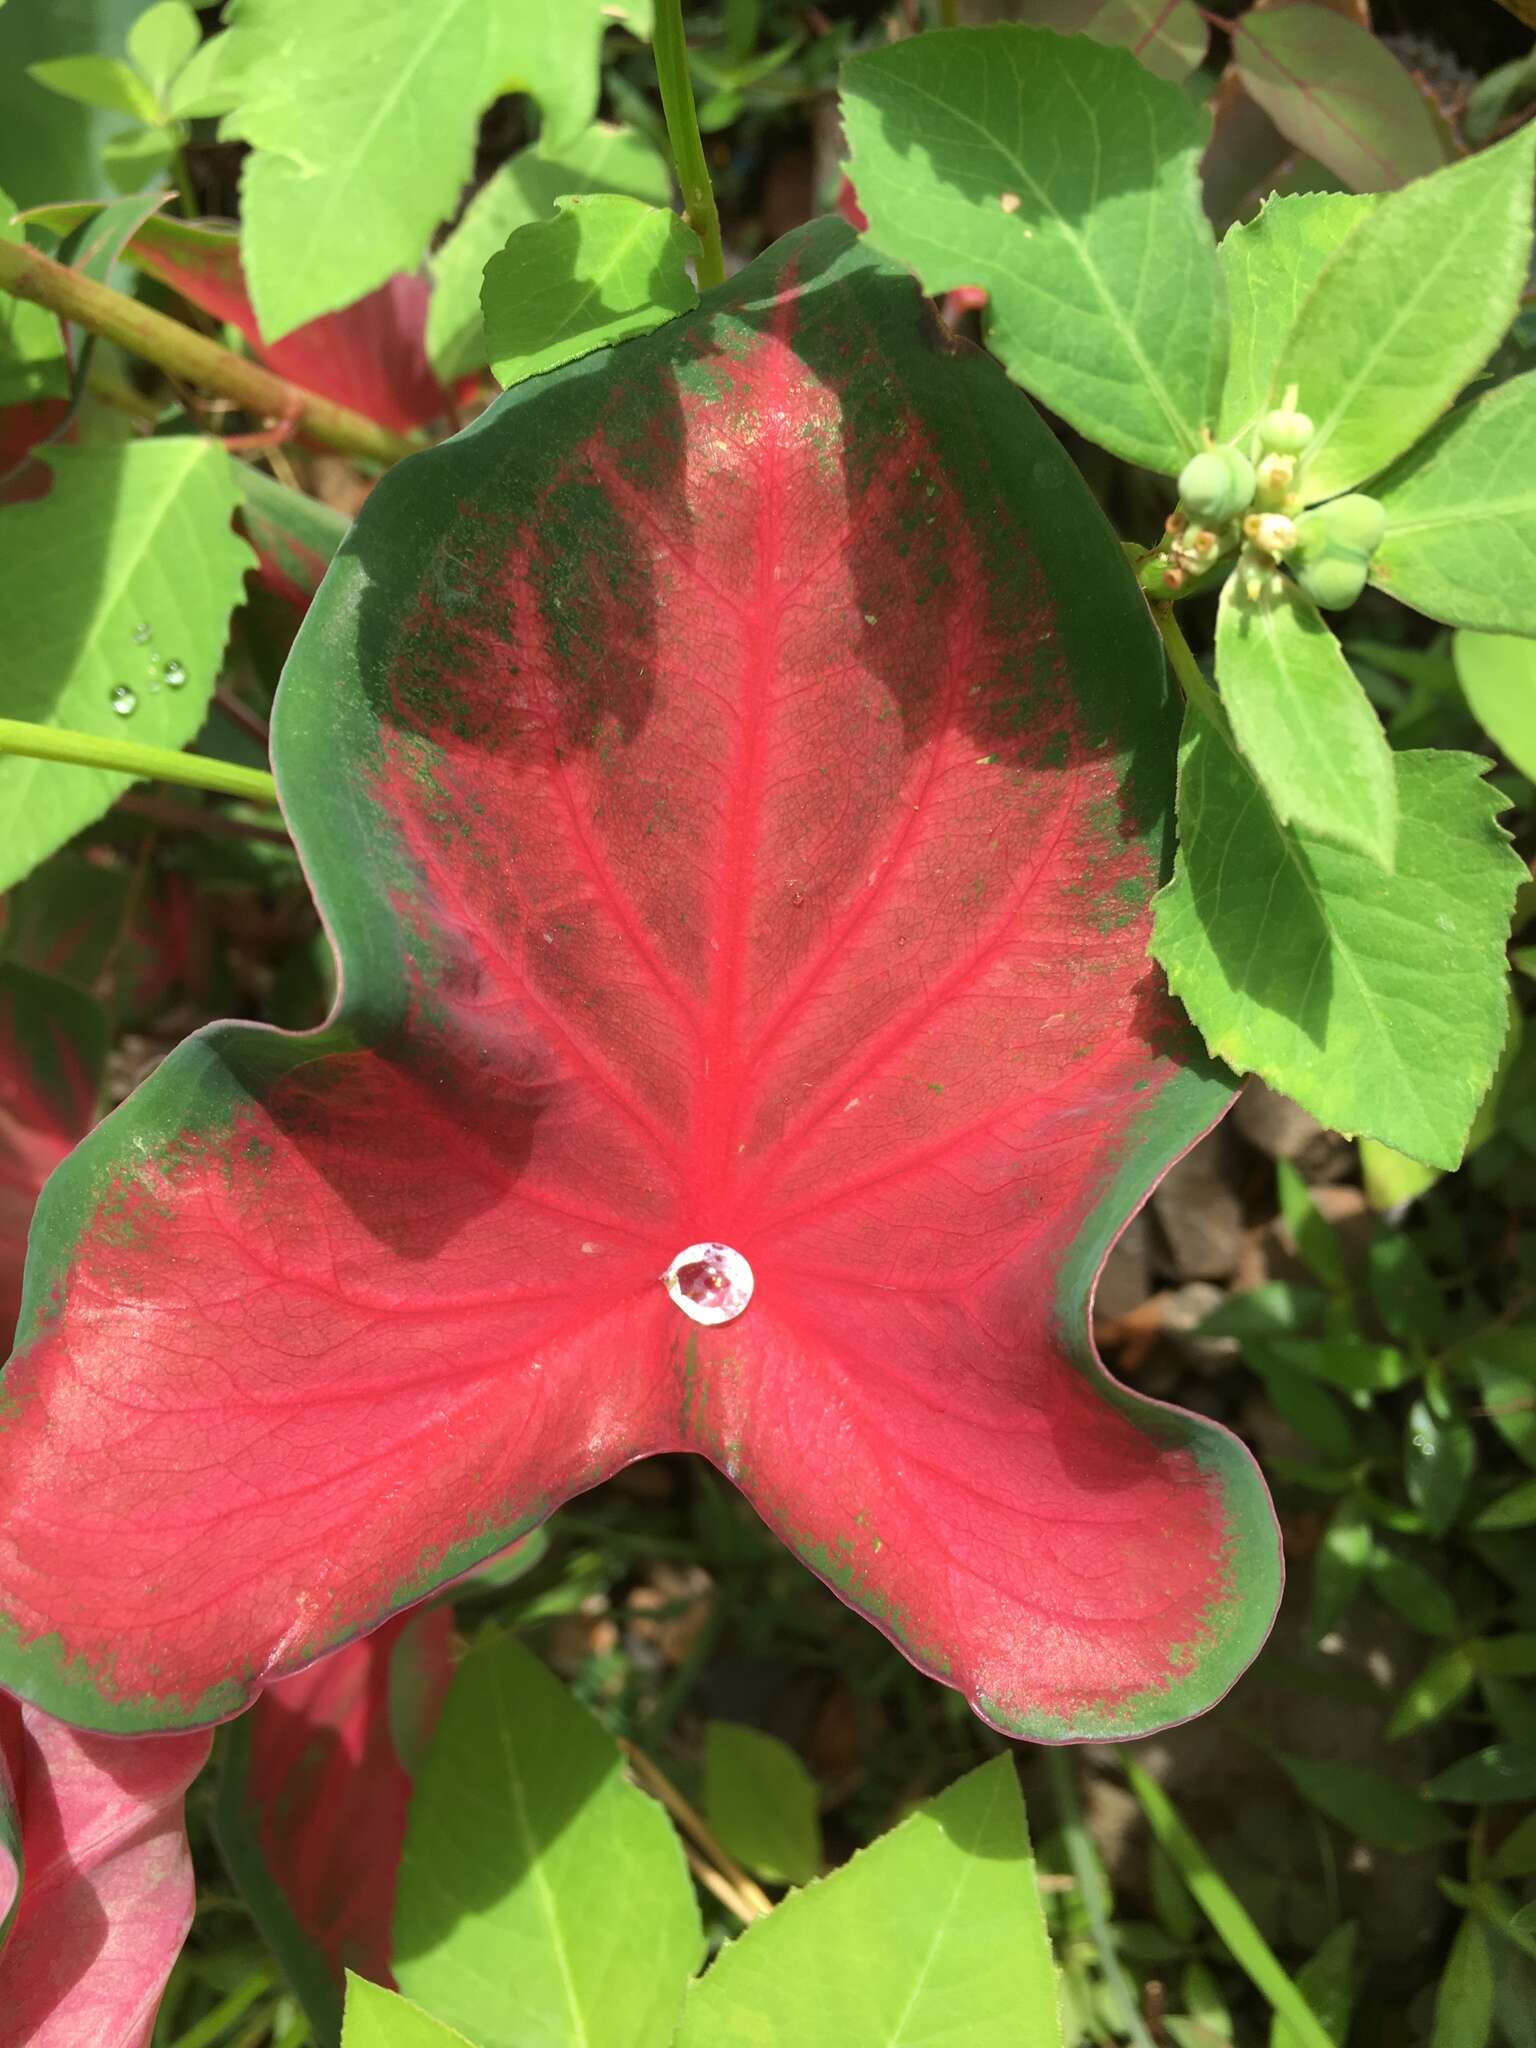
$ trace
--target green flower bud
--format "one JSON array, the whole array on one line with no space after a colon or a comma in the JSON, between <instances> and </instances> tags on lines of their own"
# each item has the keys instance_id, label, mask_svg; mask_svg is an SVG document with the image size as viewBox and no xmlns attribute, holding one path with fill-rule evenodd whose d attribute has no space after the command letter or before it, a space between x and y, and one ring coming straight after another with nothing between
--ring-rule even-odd
<instances>
[{"instance_id":1,"label":"green flower bud","mask_svg":"<svg viewBox=\"0 0 1536 2048\"><path fill-rule=\"evenodd\" d=\"M1308 415L1292 408L1284 407L1269 411L1259 423L1259 440L1265 450L1282 455L1296 455L1302 452L1311 441L1315 431L1314 423Z\"/></svg>"},{"instance_id":2,"label":"green flower bud","mask_svg":"<svg viewBox=\"0 0 1536 2048\"><path fill-rule=\"evenodd\" d=\"M1363 555L1332 551L1316 557L1291 562L1300 586L1316 605L1323 609L1345 609L1352 605L1360 595L1367 581L1368 561Z\"/></svg>"},{"instance_id":3,"label":"green flower bud","mask_svg":"<svg viewBox=\"0 0 1536 2048\"><path fill-rule=\"evenodd\" d=\"M1385 510L1379 502L1363 494L1353 493L1305 511L1296 521L1298 544L1305 551L1324 547L1343 548L1369 558L1379 546L1385 534L1387 520Z\"/></svg>"},{"instance_id":4,"label":"green flower bud","mask_svg":"<svg viewBox=\"0 0 1536 2048\"><path fill-rule=\"evenodd\" d=\"M1245 510L1252 501L1255 481L1253 467L1247 457L1234 447L1221 447L1207 450L1191 458L1180 473L1178 484L1181 503L1197 518L1216 524L1230 520Z\"/></svg>"}]
</instances>

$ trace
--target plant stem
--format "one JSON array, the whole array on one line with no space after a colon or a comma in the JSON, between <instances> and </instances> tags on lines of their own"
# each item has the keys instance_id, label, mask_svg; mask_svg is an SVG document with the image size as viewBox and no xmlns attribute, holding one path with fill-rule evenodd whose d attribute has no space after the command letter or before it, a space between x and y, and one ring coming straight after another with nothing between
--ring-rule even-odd
<instances>
[{"instance_id":1,"label":"plant stem","mask_svg":"<svg viewBox=\"0 0 1536 2048\"><path fill-rule=\"evenodd\" d=\"M1134 2048L1155 2048L1141 2015L1134 1990L1121 1965L1108 1915L1105 1887L1098 1852L1083 1822L1071 1764L1061 1750L1047 1749L1043 1752L1047 1774L1078 1892L1093 1936L1105 1982L1118 2011L1118 2021Z\"/></svg>"},{"instance_id":2,"label":"plant stem","mask_svg":"<svg viewBox=\"0 0 1536 2048\"><path fill-rule=\"evenodd\" d=\"M697 267L699 286L706 290L722 283L725 277L718 213L699 129L689 69L680 0L656 0L653 38L655 62L670 146L688 221L702 245Z\"/></svg>"},{"instance_id":3,"label":"plant stem","mask_svg":"<svg viewBox=\"0 0 1536 2048\"><path fill-rule=\"evenodd\" d=\"M171 749L143 745L23 721L0 719L0 752L98 769L135 778L154 778L267 804L276 803L276 786L270 774Z\"/></svg>"},{"instance_id":4,"label":"plant stem","mask_svg":"<svg viewBox=\"0 0 1536 2048\"><path fill-rule=\"evenodd\" d=\"M1219 703L1212 688L1198 666L1170 603L1153 603L1150 608L1165 649L1170 666L1187 702L1202 712L1208 718L1220 724L1222 718Z\"/></svg>"},{"instance_id":5,"label":"plant stem","mask_svg":"<svg viewBox=\"0 0 1536 2048\"><path fill-rule=\"evenodd\" d=\"M284 421L331 448L385 465L398 461L424 443L391 432L359 414L304 389L134 299L56 261L22 241L0 240L0 288L17 298L32 301L151 362L176 379L220 393L261 418Z\"/></svg>"}]
</instances>

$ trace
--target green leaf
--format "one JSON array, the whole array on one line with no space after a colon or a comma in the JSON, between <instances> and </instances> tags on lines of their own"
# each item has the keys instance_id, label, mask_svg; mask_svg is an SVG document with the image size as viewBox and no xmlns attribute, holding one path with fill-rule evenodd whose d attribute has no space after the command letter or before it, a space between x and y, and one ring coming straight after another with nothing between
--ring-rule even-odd
<instances>
[{"instance_id":1,"label":"green leaf","mask_svg":"<svg viewBox=\"0 0 1536 2048\"><path fill-rule=\"evenodd\" d=\"M28 75L54 93L88 106L125 115L145 125L157 125L161 112L155 98L131 67L121 60L92 54L47 60L28 66Z\"/></svg>"},{"instance_id":2,"label":"green leaf","mask_svg":"<svg viewBox=\"0 0 1536 2048\"><path fill-rule=\"evenodd\" d=\"M1125 51L1035 28L1003 26L928 34L851 58L843 69L843 114L851 148L850 171L876 247L914 269L929 292L978 284L988 291L988 341L1011 375L1083 432L1130 461L1173 474L1200 445L1199 429L1214 420L1226 351L1224 285L1210 230L1200 206L1195 164L1207 138L1204 119L1180 90L1148 73Z\"/></svg>"},{"instance_id":3,"label":"green leaf","mask_svg":"<svg viewBox=\"0 0 1536 2048\"><path fill-rule=\"evenodd\" d=\"M348 1971L341 2048L473 2048L464 2035L439 2021L413 2002Z\"/></svg>"},{"instance_id":4,"label":"green leaf","mask_svg":"<svg viewBox=\"0 0 1536 2048\"><path fill-rule=\"evenodd\" d=\"M1386 1741L1397 1741L1442 1718L1470 1691L1478 1676L1476 1662L1467 1646L1457 1644L1438 1653L1404 1689L1385 1728Z\"/></svg>"},{"instance_id":5,"label":"green leaf","mask_svg":"<svg viewBox=\"0 0 1536 2048\"><path fill-rule=\"evenodd\" d=\"M1336 1626L1355 1599L1373 1552L1374 1538L1370 1523L1357 1496L1350 1494L1339 1500L1326 1526L1313 1561L1312 1637L1316 1643Z\"/></svg>"},{"instance_id":6,"label":"green leaf","mask_svg":"<svg viewBox=\"0 0 1536 2048\"><path fill-rule=\"evenodd\" d=\"M1494 1744L1461 1759L1434 1778L1426 1788L1427 1796L1455 1803L1488 1804L1525 1801L1536 1797L1536 1743Z\"/></svg>"},{"instance_id":7,"label":"green leaf","mask_svg":"<svg viewBox=\"0 0 1536 2048\"><path fill-rule=\"evenodd\" d=\"M1423 1565L1385 1544L1374 1543L1368 1563L1371 1584L1378 1598L1420 1633L1444 1639L1454 1639L1463 1631L1456 1605L1444 1586Z\"/></svg>"},{"instance_id":8,"label":"green leaf","mask_svg":"<svg viewBox=\"0 0 1536 2048\"><path fill-rule=\"evenodd\" d=\"M69 383L60 322L46 307L8 294L0 294L0 404L7 405L51 395L62 395ZM0 239L15 242L25 241L25 226L10 219L16 208L8 195L0 190Z\"/></svg>"},{"instance_id":9,"label":"green leaf","mask_svg":"<svg viewBox=\"0 0 1536 2048\"><path fill-rule=\"evenodd\" d=\"M330 0L318 10L307 0L237 0L230 13L236 39L227 61L243 78L240 102L220 131L254 145L242 174L243 259L262 334L271 342L322 313L352 302L397 272L416 268L438 223L453 211L471 170L479 111L503 91L530 91L546 117L540 145L551 152L577 136L596 113L599 49L606 16L599 0L444 0L433 8L379 7L371 0Z\"/></svg>"},{"instance_id":10,"label":"green leaf","mask_svg":"<svg viewBox=\"0 0 1536 2048\"><path fill-rule=\"evenodd\" d=\"M1297 1973L1296 1983L1332 2041L1341 2044L1347 2039L1354 2002L1354 1978L1358 1928L1351 1920L1332 1929L1315 1952ZM1276 2014L1272 2024L1268 2048L1301 2048L1298 2036L1285 2019Z\"/></svg>"},{"instance_id":11,"label":"green leaf","mask_svg":"<svg viewBox=\"0 0 1536 2048\"><path fill-rule=\"evenodd\" d=\"M1531 1325L1482 1334L1467 1347L1467 1358L1478 1382L1483 1412L1523 1462L1536 1469L1536 1364L1536 1352Z\"/></svg>"},{"instance_id":12,"label":"green leaf","mask_svg":"<svg viewBox=\"0 0 1536 2048\"><path fill-rule=\"evenodd\" d=\"M1485 2048L1491 2037L1494 2007L1494 1977L1487 1933L1477 1915L1469 1913L1460 1923L1438 1991L1429 2048Z\"/></svg>"},{"instance_id":13,"label":"green leaf","mask_svg":"<svg viewBox=\"0 0 1536 2048\"><path fill-rule=\"evenodd\" d=\"M1294 382L1302 409L1316 422L1316 433L1302 460L1298 486L1307 503L1350 489L1396 459L1424 433L1491 354L1514 315L1530 261L1534 126L1487 151L1386 196L1321 271L1281 350L1270 391L1273 402Z\"/></svg>"},{"instance_id":14,"label":"green leaf","mask_svg":"<svg viewBox=\"0 0 1536 2048\"><path fill-rule=\"evenodd\" d=\"M134 21L127 36L128 58L142 75L158 101L164 103L170 83L188 62L201 41L201 28L194 10L182 0L158 0Z\"/></svg>"},{"instance_id":15,"label":"green leaf","mask_svg":"<svg viewBox=\"0 0 1536 2048\"><path fill-rule=\"evenodd\" d=\"M1363 1182L1372 1207L1379 1211L1391 1210L1418 1197L1440 1178L1441 1169L1430 1167L1370 1138L1362 1138L1359 1148Z\"/></svg>"},{"instance_id":16,"label":"green leaf","mask_svg":"<svg viewBox=\"0 0 1536 2048\"><path fill-rule=\"evenodd\" d=\"M1375 1235L1368 1251L1367 1274L1372 1300L1387 1332L1401 1343L1433 1347L1442 1340L1446 1327L1446 1309L1442 1289L1414 1238L1402 1230L1382 1230Z\"/></svg>"},{"instance_id":17,"label":"green leaf","mask_svg":"<svg viewBox=\"0 0 1536 2048\"><path fill-rule=\"evenodd\" d=\"M1312 193L1269 197L1254 220L1232 226L1220 243L1219 252L1227 282L1232 324L1231 347L1217 433L1221 441L1238 441L1248 434L1268 407L1278 355L1293 323L1325 264L1371 214L1378 202L1374 194Z\"/></svg>"},{"instance_id":18,"label":"green leaf","mask_svg":"<svg viewBox=\"0 0 1536 2048\"><path fill-rule=\"evenodd\" d=\"M712 1720L707 1727L705 1769L705 1812L711 1829L726 1851L762 1880L803 1886L816 1876L823 1862L817 1785L793 1750L779 1740L746 1725Z\"/></svg>"},{"instance_id":19,"label":"green leaf","mask_svg":"<svg viewBox=\"0 0 1536 2048\"><path fill-rule=\"evenodd\" d=\"M647 139L632 129L597 123L578 136L555 158L533 148L523 149L502 165L471 201L461 220L430 260L434 286L427 319L426 345L435 370L445 384L488 361L479 296L486 264L501 251L514 231L551 215L560 196L593 192L615 192L659 206L667 205L672 190L668 166Z\"/></svg>"},{"instance_id":20,"label":"green leaf","mask_svg":"<svg viewBox=\"0 0 1536 2048\"><path fill-rule=\"evenodd\" d=\"M476 1643L458 1670L413 1799L397 1890L394 1973L401 1990L488 2048L527 2048L534 2042L589 2048L663 2048L670 2042L686 1979L703 1958L702 1930L682 1851L661 1807L627 1781L614 1742L540 1662L510 1637L490 1632Z\"/></svg>"},{"instance_id":21,"label":"green leaf","mask_svg":"<svg viewBox=\"0 0 1536 2048\"><path fill-rule=\"evenodd\" d=\"M1515 1486L1498 1497L1473 1520L1472 1527L1480 1532L1526 1527L1536 1524L1536 1479L1531 1479Z\"/></svg>"},{"instance_id":22,"label":"green leaf","mask_svg":"<svg viewBox=\"0 0 1536 2048\"><path fill-rule=\"evenodd\" d=\"M1013 1759L1005 1754L971 1772L832 1875L793 1894L724 1950L708 1973L690 1988L676 2048L758 2048L783 2041L799 2048L870 2048L943 2038L974 2048L1061 2048L1056 1982Z\"/></svg>"},{"instance_id":23,"label":"green leaf","mask_svg":"<svg viewBox=\"0 0 1536 2048\"><path fill-rule=\"evenodd\" d=\"M676 214L627 197L601 194L559 198L553 219L534 222L515 231L504 250L487 263L481 297L486 346L494 376L504 387L653 328L697 305L698 293L685 265L698 254L697 237Z\"/></svg>"},{"instance_id":24,"label":"green leaf","mask_svg":"<svg viewBox=\"0 0 1536 2048\"><path fill-rule=\"evenodd\" d=\"M1129 48L1152 74L1177 82L1185 79L1199 66L1208 51L1209 33L1194 0L1025 0L1016 17L1029 25L1050 28L1066 33L1083 32L1099 43Z\"/></svg>"},{"instance_id":25,"label":"green leaf","mask_svg":"<svg viewBox=\"0 0 1536 2048\"><path fill-rule=\"evenodd\" d=\"M30 63L94 50L104 54L119 53L128 26L142 7L142 0L32 0L0 9L0 183L25 208L57 199L61 193L97 193L102 183L101 145L121 120L119 115L61 99L28 75Z\"/></svg>"},{"instance_id":26,"label":"green leaf","mask_svg":"<svg viewBox=\"0 0 1536 2048\"><path fill-rule=\"evenodd\" d=\"M1451 1821L1408 1786L1382 1773L1354 1764L1282 1754L1276 1758L1302 1797L1360 1841L1389 1853L1412 1854L1433 1848L1453 1838L1457 1831Z\"/></svg>"},{"instance_id":27,"label":"green leaf","mask_svg":"<svg viewBox=\"0 0 1536 2048\"><path fill-rule=\"evenodd\" d=\"M234 463L216 442L189 436L47 452L54 486L43 500L0 509L0 613L13 624L0 646L0 697L12 717L155 746L180 748L194 737L206 713L233 609L253 556L230 525L238 494ZM0 880L6 887L109 808L129 785L120 774L0 755L0 806L8 818ZM113 692L129 690L134 706L127 717L113 711Z\"/></svg>"},{"instance_id":28,"label":"green leaf","mask_svg":"<svg viewBox=\"0 0 1536 2048\"><path fill-rule=\"evenodd\" d=\"M166 97L167 111L177 120L226 114L237 106L246 88L244 68L240 55L240 38L231 31L223 31L202 43L173 81Z\"/></svg>"},{"instance_id":29,"label":"green leaf","mask_svg":"<svg viewBox=\"0 0 1536 2048\"><path fill-rule=\"evenodd\" d=\"M1520 773L1536 779L1536 639L1508 634L1495 634L1461 629L1454 635L1454 656L1458 680L1468 704L1483 729Z\"/></svg>"},{"instance_id":30,"label":"green leaf","mask_svg":"<svg viewBox=\"0 0 1536 2048\"><path fill-rule=\"evenodd\" d=\"M1373 1136L1428 1164L1448 1169L1458 1164L1474 1115L1496 1067L1507 1029L1503 949L1520 868L1494 818L1504 799L1482 781L1477 758L1440 750L1395 755L1400 820L1397 872L1389 876L1358 854L1274 821L1240 755L1221 727L1192 706L1186 721L1179 789L1180 850L1173 879L1157 899L1153 951L1213 1052L1240 1071L1253 1070L1337 1131Z\"/></svg>"},{"instance_id":31,"label":"green leaf","mask_svg":"<svg viewBox=\"0 0 1536 2048\"><path fill-rule=\"evenodd\" d=\"M1249 597L1242 575L1232 575L1222 589L1217 627L1216 675L1237 744L1266 791L1275 818L1356 850L1390 873L1394 864L1397 838L1397 795L1393 756L1378 717L1314 604L1286 577L1276 593L1266 579L1257 598Z\"/></svg>"},{"instance_id":32,"label":"green leaf","mask_svg":"<svg viewBox=\"0 0 1536 2048\"><path fill-rule=\"evenodd\" d=\"M1494 1878L1520 1878L1536 1874L1536 1812L1521 1821L1493 1854L1488 1867Z\"/></svg>"},{"instance_id":33,"label":"green leaf","mask_svg":"<svg viewBox=\"0 0 1536 2048\"><path fill-rule=\"evenodd\" d=\"M1475 1465L1476 1441L1469 1423L1453 1409L1441 1414L1431 1400L1423 1398L1413 1401L1407 1415L1404 1449L1404 1475L1407 1494L1433 1536L1442 1536L1456 1519Z\"/></svg>"},{"instance_id":34,"label":"green leaf","mask_svg":"<svg viewBox=\"0 0 1536 2048\"><path fill-rule=\"evenodd\" d=\"M1449 624L1492 632L1536 635L1536 580L1530 573L1536 554L1536 371L1510 380L1458 408L1418 447L1372 487L1388 514L1387 533L1371 565L1372 582L1402 603Z\"/></svg>"},{"instance_id":35,"label":"green leaf","mask_svg":"<svg viewBox=\"0 0 1536 2048\"><path fill-rule=\"evenodd\" d=\"M1246 91L1288 140L1316 159L1356 192L1388 190L1439 169L1447 154L1426 97L1407 70L1378 39L1341 12L1292 0L1292 5L1246 11L1231 26L1233 60Z\"/></svg>"},{"instance_id":36,"label":"green leaf","mask_svg":"<svg viewBox=\"0 0 1536 2048\"><path fill-rule=\"evenodd\" d=\"M1525 1631L1473 1642L1468 1646L1481 1675L1504 1677L1536 1677L1536 1632Z\"/></svg>"}]
</instances>

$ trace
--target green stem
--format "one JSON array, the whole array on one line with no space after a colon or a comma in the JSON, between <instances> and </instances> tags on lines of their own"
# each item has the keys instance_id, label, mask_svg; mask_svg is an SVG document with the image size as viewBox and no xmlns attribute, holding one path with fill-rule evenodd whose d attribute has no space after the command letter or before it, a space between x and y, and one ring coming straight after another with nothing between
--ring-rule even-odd
<instances>
[{"instance_id":1,"label":"green stem","mask_svg":"<svg viewBox=\"0 0 1536 2048\"><path fill-rule=\"evenodd\" d=\"M1062 1751L1048 1747L1043 1756L1067 1852L1110 1996L1118 2009L1118 2021L1134 2048L1155 2048L1144 2022L1132 1986L1120 1963L1109 1918L1106 1890L1097 1850L1083 1822L1071 1765Z\"/></svg>"},{"instance_id":2,"label":"green stem","mask_svg":"<svg viewBox=\"0 0 1536 2048\"><path fill-rule=\"evenodd\" d=\"M153 778L266 804L276 804L276 786L271 774L200 756L21 721L0 718L0 752L98 769L135 778Z\"/></svg>"},{"instance_id":3,"label":"green stem","mask_svg":"<svg viewBox=\"0 0 1536 2048\"><path fill-rule=\"evenodd\" d=\"M1284 1969L1247 1912L1210 1861L1161 1786L1123 1752L1118 1758L1155 1838L1176 1869L1192 1897L1230 1953L1277 2015L1287 2023L1297 2048L1334 2048L1334 2042L1304 1995Z\"/></svg>"},{"instance_id":4,"label":"green stem","mask_svg":"<svg viewBox=\"0 0 1536 2048\"><path fill-rule=\"evenodd\" d=\"M1187 701L1215 723L1222 723L1222 715L1216 695L1197 664L1170 603L1155 603L1150 607L1171 668Z\"/></svg>"},{"instance_id":5,"label":"green stem","mask_svg":"<svg viewBox=\"0 0 1536 2048\"><path fill-rule=\"evenodd\" d=\"M718 214L698 123L689 69L680 0L656 0L653 45L658 81L673 158L687 218L702 246L697 268L699 286L706 290L723 283L725 275Z\"/></svg>"},{"instance_id":6,"label":"green stem","mask_svg":"<svg viewBox=\"0 0 1536 2048\"><path fill-rule=\"evenodd\" d=\"M298 386L131 297L53 259L22 241L0 240L0 290L37 304L157 365L176 380L216 392L262 418L291 422L295 429L332 448L387 466L425 443L390 432L364 416Z\"/></svg>"}]
</instances>

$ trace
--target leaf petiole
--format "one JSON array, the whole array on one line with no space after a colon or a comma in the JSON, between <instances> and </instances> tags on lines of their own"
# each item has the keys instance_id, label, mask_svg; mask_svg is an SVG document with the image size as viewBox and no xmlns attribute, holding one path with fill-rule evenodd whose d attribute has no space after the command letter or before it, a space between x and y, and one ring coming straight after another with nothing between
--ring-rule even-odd
<instances>
[{"instance_id":1,"label":"leaf petiole","mask_svg":"<svg viewBox=\"0 0 1536 2048\"><path fill-rule=\"evenodd\" d=\"M680 0L658 0L654 20L653 47L668 136L688 221L699 239L701 250L697 265L697 281L702 291L723 283L725 274L718 213L697 119Z\"/></svg>"},{"instance_id":2,"label":"leaf petiole","mask_svg":"<svg viewBox=\"0 0 1536 2048\"><path fill-rule=\"evenodd\" d=\"M0 752L97 769L136 778L153 778L266 804L276 804L276 786L271 774L171 749L154 747L18 720L0 719Z\"/></svg>"}]
</instances>

